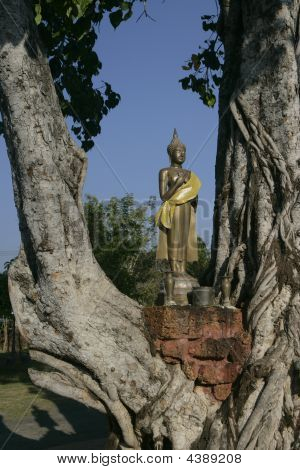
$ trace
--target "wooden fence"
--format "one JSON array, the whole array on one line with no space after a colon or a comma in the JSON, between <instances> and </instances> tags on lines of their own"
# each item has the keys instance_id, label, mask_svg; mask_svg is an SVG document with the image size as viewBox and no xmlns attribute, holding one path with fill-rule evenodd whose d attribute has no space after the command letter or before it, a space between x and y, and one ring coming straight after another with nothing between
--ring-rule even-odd
<instances>
[{"instance_id":1,"label":"wooden fence","mask_svg":"<svg viewBox=\"0 0 300 470\"><path fill-rule=\"evenodd\" d=\"M0 317L0 352L6 353L10 353L20 352L26 349L26 344L19 333L19 332L15 325L15 321L14 317L10 318L4 317Z\"/></svg>"}]
</instances>

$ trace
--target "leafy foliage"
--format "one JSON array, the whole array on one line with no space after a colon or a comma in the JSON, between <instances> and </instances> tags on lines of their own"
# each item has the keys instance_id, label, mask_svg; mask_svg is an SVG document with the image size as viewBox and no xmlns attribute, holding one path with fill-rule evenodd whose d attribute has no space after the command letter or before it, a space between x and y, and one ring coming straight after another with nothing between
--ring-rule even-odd
<instances>
[{"instance_id":1,"label":"leafy foliage","mask_svg":"<svg viewBox=\"0 0 300 470\"><path fill-rule=\"evenodd\" d=\"M206 245L202 239L198 236L197 238L198 244L198 262L190 263L188 263L187 272L199 281L200 285L204 282L205 282L205 276L207 271L209 267L210 259L210 253L206 246Z\"/></svg>"},{"instance_id":2,"label":"leafy foliage","mask_svg":"<svg viewBox=\"0 0 300 470\"><path fill-rule=\"evenodd\" d=\"M206 47L200 47L200 52L192 54L192 55L187 64L182 67L183 70L188 71L192 71L189 75L180 80L183 90L190 90L198 94L203 103L209 107L214 107L216 100L215 90L220 84L223 66L223 53L222 44L217 31L217 15L205 15L201 17L203 30L211 32L210 38L205 41Z\"/></svg>"},{"instance_id":3,"label":"leafy foliage","mask_svg":"<svg viewBox=\"0 0 300 470\"><path fill-rule=\"evenodd\" d=\"M64 116L72 119L72 130L82 144L85 151L93 147L93 138L101 132L100 123L103 117L120 102L120 95L114 91L109 83L96 79L101 70L102 65L97 53L93 50L98 36L99 26L105 14L108 14L111 24L115 28L132 16L132 8L136 0L126 1L111 0L34 0L34 9L35 21L38 26L39 32L46 50L54 82Z\"/></svg>"},{"instance_id":4,"label":"leafy foliage","mask_svg":"<svg viewBox=\"0 0 300 470\"><path fill-rule=\"evenodd\" d=\"M102 66L101 61L94 49L99 31L99 26L105 15L109 16L111 25L115 28L132 17L134 4L142 1L144 9L139 18L143 16L153 19L147 12L145 0L34 0L33 5L35 21L37 26L49 59L49 63L63 114L71 119L73 132L81 142L83 147L86 151L92 148L94 144L93 140L101 131L100 121L112 109L117 106L121 98L112 88L110 84L97 78L101 71ZM212 107L216 101L215 90L219 86L222 73L222 67L223 57L222 44L217 32L217 15L203 15L202 20L203 30L211 33L210 38L205 41L206 45L193 55L182 68L192 73L180 80L183 89L197 93L205 105ZM3 126L0 121L0 135L3 131Z\"/></svg>"},{"instance_id":5,"label":"leafy foliage","mask_svg":"<svg viewBox=\"0 0 300 470\"><path fill-rule=\"evenodd\" d=\"M143 305L153 305L159 290L160 276L155 267L155 248L156 232L153 216L156 201L153 196L145 203L140 204L135 201L132 195L128 194L122 198L113 197L108 202L100 202L94 197L88 196L85 205L85 213L94 255L104 271L121 292L135 299Z\"/></svg>"},{"instance_id":6,"label":"leafy foliage","mask_svg":"<svg viewBox=\"0 0 300 470\"><path fill-rule=\"evenodd\" d=\"M120 198L113 197L108 202L99 202L96 197L88 196L85 205L85 214L95 257L104 271L120 291L136 300L143 305L153 305L159 292L162 274L158 272L156 261L156 229L153 216L156 206L156 200L153 196L146 203L138 204L130 194ZM201 282L204 273L208 266L210 257L209 253L204 242L198 236L199 256L199 263L189 263L188 272Z\"/></svg>"}]
</instances>

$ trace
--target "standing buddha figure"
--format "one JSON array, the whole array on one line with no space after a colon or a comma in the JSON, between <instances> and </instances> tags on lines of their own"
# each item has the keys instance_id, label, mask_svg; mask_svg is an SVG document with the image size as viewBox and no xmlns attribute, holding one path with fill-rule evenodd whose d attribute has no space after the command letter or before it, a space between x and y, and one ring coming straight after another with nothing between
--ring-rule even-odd
<instances>
[{"instance_id":1,"label":"standing buddha figure","mask_svg":"<svg viewBox=\"0 0 300 470\"><path fill-rule=\"evenodd\" d=\"M170 166L159 171L159 184L160 196L163 202L155 218L157 224L159 228L159 240L156 259L169 261L170 270L166 275L165 286L166 292L165 305L184 305L188 303L187 294L198 285L197 281L186 273L187 262L198 261L198 253L196 223L196 213L198 198L198 192L202 184L198 177L192 172L181 167L186 159L186 148L179 138L175 128L172 140L167 149L170 160Z\"/></svg>"}]
</instances>

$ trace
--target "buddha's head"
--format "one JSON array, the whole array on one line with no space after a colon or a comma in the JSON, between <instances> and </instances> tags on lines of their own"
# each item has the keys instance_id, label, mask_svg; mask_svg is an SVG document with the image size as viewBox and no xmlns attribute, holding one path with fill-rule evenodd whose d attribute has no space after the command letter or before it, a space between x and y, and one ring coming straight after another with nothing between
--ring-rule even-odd
<instances>
[{"instance_id":1,"label":"buddha's head","mask_svg":"<svg viewBox=\"0 0 300 470\"><path fill-rule=\"evenodd\" d=\"M186 152L186 148L185 146L179 139L176 129L174 129L173 137L172 140L168 146L167 149L169 156L170 160L172 163L176 163L181 165L185 160Z\"/></svg>"}]
</instances>

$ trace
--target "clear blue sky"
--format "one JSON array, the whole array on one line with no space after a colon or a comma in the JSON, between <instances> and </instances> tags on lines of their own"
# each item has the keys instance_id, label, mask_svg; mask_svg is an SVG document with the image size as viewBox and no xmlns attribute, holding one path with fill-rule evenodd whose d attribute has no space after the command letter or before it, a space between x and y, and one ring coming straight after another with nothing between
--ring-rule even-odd
<instances>
[{"instance_id":1,"label":"clear blue sky","mask_svg":"<svg viewBox=\"0 0 300 470\"><path fill-rule=\"evenodd\" d=\"M178 81L186 73L180 68L190 56L207 37L201 28L201 15L216 12L215 0L149 0L149 12L157 21L142 19L136 23L142 4L137 6L134 18L114 30L107 19L101 25L96 48L103 64L101 76L97 80L101 79L111 83L113 89L121 94L121 103L102 122L102 132L96 139L96 145L89 153L89 167L84 192L96 196L100 199L107 199L114 195L121 196L128 192L134 194L137 200L146 200L151 195L158 195L158 170L168 164L167 147L175 126L187 149L186 167L190 167L199 176L203 183L200 193L200 205L198 211L198 232L206 242L210 244L213 202L214 198L214 172L217 136L217 107L212 110L205 107L194 93L182 90ZM17 254L20 240L17 218L13 198L10 172L4 140L0 138L0 272L5 262Z\"/></svg>"}]
</instances>

